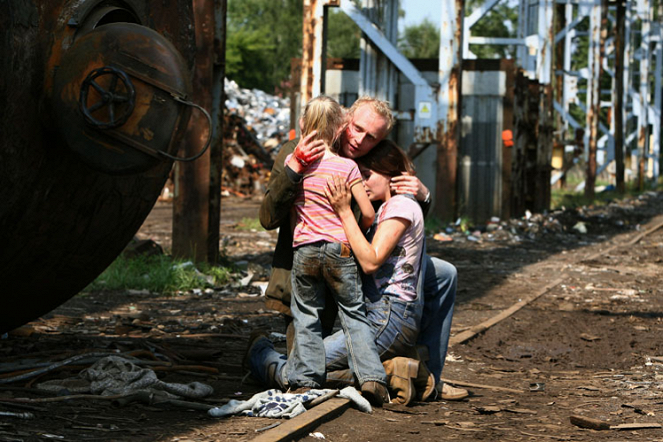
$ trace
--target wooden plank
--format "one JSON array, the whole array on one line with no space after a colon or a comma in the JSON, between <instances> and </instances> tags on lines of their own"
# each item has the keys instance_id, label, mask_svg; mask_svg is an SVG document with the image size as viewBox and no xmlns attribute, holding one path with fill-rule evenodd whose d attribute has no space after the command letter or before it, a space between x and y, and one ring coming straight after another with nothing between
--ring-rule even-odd
<instances>
[{"instance_id":1,"label":"wooden plank","mask_svg":"<svg viewBox=\"0 0 663 442\"><path fill-rule=\"evenodd\" d=\"M482 389L488 389L496 391L501 391L510 393L519 394L525 393L525 391L503 387L481 384L472 383L452 380L444 378L439 379L445 383L446 383L463 387L477 388Z\"/></svg>"},{"instance_id":2,"label":"wooden plank","mask_svg":"<svg viewBox=\"0 0 663 442\"><path fill-rule=\"evenodd\" d=\"M477 325L471 327L467 330L460 333L450 338L448 347L465 342L470 339L510 316L528 304L537 299L552 288L563 282L563 277L555 280L533 295L513 305L499 314Z\"/></svg>"},{"instance_id":3,"label":"wooden plank","mask_svg":"<svg viewBox=\"0 0 663 442\"><path fill-rule=\"evenodd\" d=\"M610 425L610 429L623 430L649 429L658 429L662 428L662 425L658 423L628 423L626 424L622 424L611 426Z\"/></svg>"},{"instance_id":4,"label":"wooden plank","mask_svg":"<svg viewBox=\"0 0 663 442\"><path fill-rule=\"evenodd\" d=\"M263 433L254 439L253 442L278 442L291 440L300 434L310 430L327 420L345 411L351 404L350 400L342 398L332 398L323 403L292 419L285 421L277 427Z\"/></svg>"},{"instance_id":5,"label":"wooden plank","mask_svg":"<svg viewBox=\"0 0 663 442\"><path fill-rule=\"evenodd\" d=\"M607 430L611 428L610 424L604 421L583 416L574 415L570 417L570 423L574 425L582 428L586 428L596 430Z\"/></svg>"}]
</instances>

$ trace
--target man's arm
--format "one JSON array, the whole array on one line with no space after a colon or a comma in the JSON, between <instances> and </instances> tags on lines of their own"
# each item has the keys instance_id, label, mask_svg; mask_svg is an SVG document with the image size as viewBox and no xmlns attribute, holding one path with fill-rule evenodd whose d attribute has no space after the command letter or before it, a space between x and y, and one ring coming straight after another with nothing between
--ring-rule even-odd
<instances>
[{"instance_id":1,"label":"man's arm","mask_svg":"<svg viewBox=\"0 0 663 442\"><path fill-rule=\"evenodd\" d=\"M299 175L299 181L293 181L286 170L284 163L287 156L293 152L298 140L297 139L287 142L281 149L276 158L271 172L268 186L259 210L259 216L261 224L265 229L270 230L274 229L280 226L284 220L289 219L290 213L301 177ZM294 174L293 178L297 176L299 174Z\"/></svg>"},{"instance_id":2,"label":"man's arm","mask_svg":"<svg viewBox=\"0 0 663 442\"><path fill-rule=\"evenodd\" d=\"M413 175L403 174L404 175L393 177L391 180L391 190L396 194L409 194L414 195L422 210L424 217L427 215L431 205L431 195L429 189L422 183L420 179Z\"/></svg>"},{"instance_id":3,"label":"man's arm","mask_svg":"<svg viewBox=\"0 0 663 442\"><path fill-rule=\"evenodd\" d=\"M289 219L291 209L303 174L308 166L323 156L326 146L323 140L315 139L317 132L315 130L303 138L290 141L283 146L276 158L271 172L269 184L259 211L259 215L262 226L269 230L279 227L285 219ZM286 157L291 153L293 154L287 165L284 165Z\"/></svg>"}]
</instances>

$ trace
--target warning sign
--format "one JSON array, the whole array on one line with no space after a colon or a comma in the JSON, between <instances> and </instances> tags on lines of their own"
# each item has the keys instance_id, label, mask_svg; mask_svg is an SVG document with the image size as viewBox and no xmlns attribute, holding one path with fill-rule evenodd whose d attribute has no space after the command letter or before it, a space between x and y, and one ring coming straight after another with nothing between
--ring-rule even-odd
<instances>
[{"instance_id":1,"label":"warning sign","mask_svg":"<svg viewBox=\"0 0 663 442\"><path fill-rule=\"evenodd\" d=\"M431 118L432 108L432 104L431 102L423 101L424 102L419 102L418 109L418 115L419 119L429 119Z\"/></svg>"}]
</instances>

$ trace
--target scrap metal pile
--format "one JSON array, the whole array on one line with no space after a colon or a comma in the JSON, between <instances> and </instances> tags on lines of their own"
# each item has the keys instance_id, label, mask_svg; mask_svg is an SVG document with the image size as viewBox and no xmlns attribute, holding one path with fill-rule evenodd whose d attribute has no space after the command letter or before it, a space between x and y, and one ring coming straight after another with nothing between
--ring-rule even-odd
<instances>
[{"instance_id":1,"label":"scrap metal pile","mask_svg":"<svg viewBox=\"0 0 663 442\"><path fill-rule=\"evenodd\" d=\"M226 100L225 105L223 168L222 175L222 195L246 196L262 195L274 158L283 142L287 141L290 122L290 100L270 95L257 89L242 89L233 81L225 79Z\"/></svg>"},{"instance_id":2,"label":"scrap metal pile","mask_svg":"<svg viewBox=\"0 0 663 442\"><path fill-rule=\"evenodd\" d=\"M240 88L234 81L225 79L225 87L226 99L224 109L223 155L221 190L223 196L232 195L242 197L262 196L275 158L282 144L287 141L290 125L290 100L268 94L260 90ZM161 201L168 201L172 199L174 184L169 178L160 198Z\"/></svg>"}]
</instances>

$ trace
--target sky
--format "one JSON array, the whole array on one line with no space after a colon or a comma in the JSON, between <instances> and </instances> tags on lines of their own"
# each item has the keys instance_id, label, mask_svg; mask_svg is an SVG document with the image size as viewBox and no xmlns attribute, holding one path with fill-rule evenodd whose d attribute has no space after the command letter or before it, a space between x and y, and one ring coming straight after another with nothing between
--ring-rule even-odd
<instances>
[{"instance_id":1,"label":"sky","mask_svg":"<svg viewBox=\"0 0 663 442\"><path fill-rule=\"evenodd\" d=\"M440 25L442 0L400 0L400 6L405 12L405 18L400 20L399 21L399 32L406 26L417 24L421 23L426 17L439 28Z\"/></svg>"}]
</instances>

